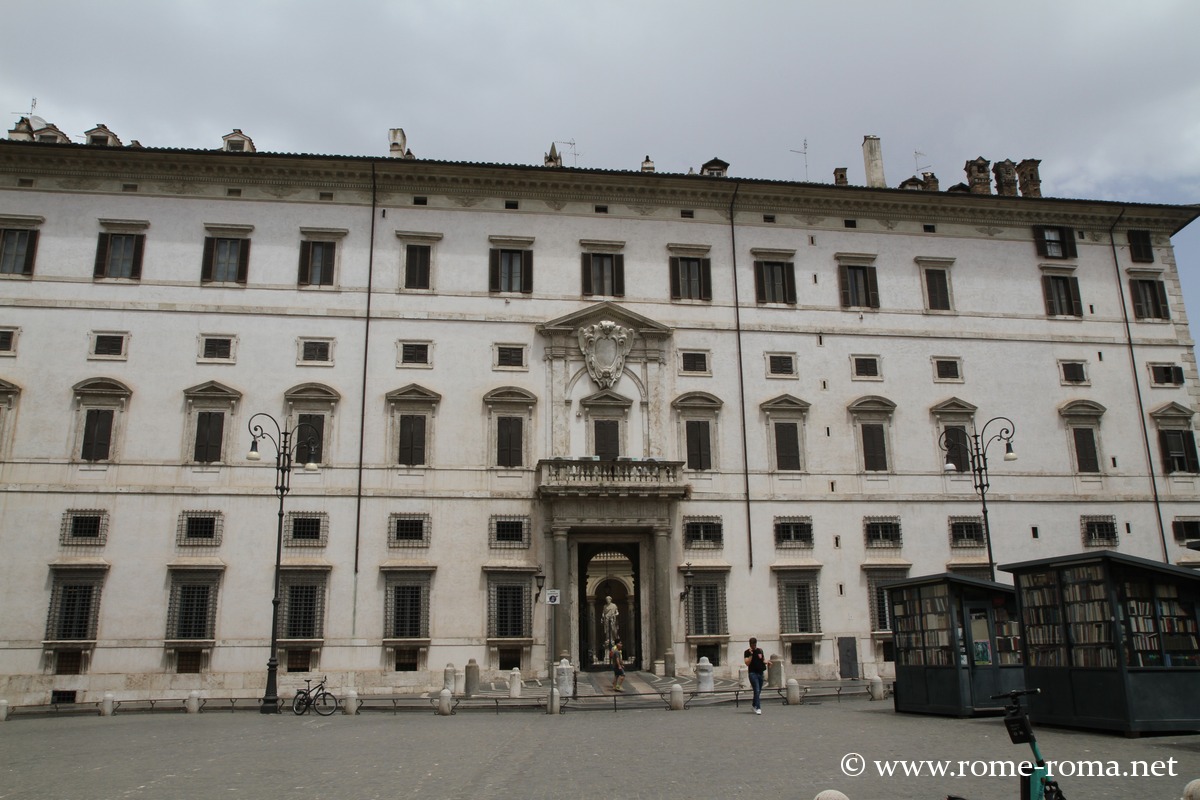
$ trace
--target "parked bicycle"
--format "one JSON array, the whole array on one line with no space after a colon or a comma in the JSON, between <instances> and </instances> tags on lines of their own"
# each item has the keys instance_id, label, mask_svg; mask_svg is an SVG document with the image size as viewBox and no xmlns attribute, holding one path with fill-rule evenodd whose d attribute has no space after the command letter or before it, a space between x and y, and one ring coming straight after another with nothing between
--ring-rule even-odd
<instances>
[{"instance_id":1,"label":"parked bicycle","mask_svg":"<svg viewBox=\"0 0 1200 800\"><path fill-rule=\"evenodd\" d=\"M310 707L314 709L317 714L324 716L332 715L338 708L339 702L335 695L326 689L327 675L315 687L311 685L311 679L306 679L306 688L298 689L292 703L292 710L297 715L301 715L307 712Z\"/></svg>"}]
</instances>

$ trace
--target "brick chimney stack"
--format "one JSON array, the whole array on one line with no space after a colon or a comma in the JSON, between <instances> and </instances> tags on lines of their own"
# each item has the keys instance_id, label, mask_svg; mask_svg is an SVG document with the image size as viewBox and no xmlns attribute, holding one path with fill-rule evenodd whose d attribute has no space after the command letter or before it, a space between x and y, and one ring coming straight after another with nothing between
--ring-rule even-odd
<instances>
[{"instance_id":1,"label":"brick chimney stack","mask_svg":"<svg viewBox=\"0 0 1200 800\"><path fill-rule=\"evenodd\" d=\"M1042 197L1039 170L1040 160L1034 159L1025 159L1015 166L1019 182L1021 195L1028 197Z\"/></svg>"},{"instance_id":2,"label":"brick chimney stack","mask_svg":"<svg viewBox=\"0 0 1200 800\"><path fill-rule=\"evenodd\" d=\"M965 169L967 176L967 182L970 193L983 194L990 194L989 161L979 156L976 160L965 162Z\"/></svg>"},{"instance_id":3,"label":"brick chimney stack","mask_svg":"<svg viewBox=\"0 0 1200 800\"><path fill-rule=\"evenodd\" d=\"M848 185L847 172L847 167L839 167L834 169L834 186L844 186Z\"/></svg>"},{"instance_id":4,"label":"brick chimney stack","mask_svg":"<svg viewBox=\"0 0 1200 800\"><path fill-rule=\"evenodd\" d=\"M995 178L996 193L1001 196L1017 196L1018 192L1017 184L1016 165L1009 159L996 163L993 167L993 174Z\"/></svg>"}]
</instances>

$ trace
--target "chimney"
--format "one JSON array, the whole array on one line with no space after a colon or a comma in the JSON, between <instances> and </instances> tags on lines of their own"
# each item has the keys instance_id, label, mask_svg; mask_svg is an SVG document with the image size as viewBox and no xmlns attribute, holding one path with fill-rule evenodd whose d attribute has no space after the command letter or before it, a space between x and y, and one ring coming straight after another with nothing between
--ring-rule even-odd
<instances>
[{"instance_id":1,"label":"chimney","mask_svg":"<svg viewBox=\"0 0 1200 800\"><path fill-rule=\"evenodd\" d=\"M556 144L552 142L551 148L547 154L544 154L544 166L550 168L562 168L562 158L556 148Z\"/></svg>"},{"instance_id":2,"label":"chimney","mask_svg":"<svg viewBox=\"0 0 1200 800\"><path fill-rule=\"evenodd\" d=\"M406 151L406 135L402 128L394 128L389 130L389 156L395 158L404 158Z\"/></svg>"},{"instance_id":3,"label":"chimney","mask_svg":"<svg viewBox=\"0 0 1200 800\"><path fill-rule=\"evenodd\" d=\"M1040 160L1034 159L1025 159L1016 166L1016 170L1019 181L1021 195L1028 197L1041 197L1039 170Z\"/></svg>"},{"instance_id":4,"label":"chimney","mask_svg":"<svg viewBox=\"0 0 1200 800\"><path fill-rule=\"evenodd\" d=\"M641 172L655 172L655 165L648 155L647 155L641 166Z\"/></svg>"},{"instance_id":5,"label":"chimney","mask_svg":"<svg viewBox=\"0 0 1200 800\"><path fill-rule=\"evenodd\" d=\"M939 182L936 176L933 172L923 172L922 175L925 185L925 190L935 192L940 190Z\"/></svg>"},{"instance_id":6,"label":"chimney","mask_svg":"<svg viewBox=\"0 0 1200 800\"><path fill-rule=\"evenodd\" d=\"M847 167L839 167L834 169L834 186L844 186L848 185L847 172Z\"/></svg>"},{"instance_id":7,"label":"chimney","mask_svg":"<svg viewBox=\"0 0 1200 800\"><path fill-rule=\"evenodd\" d=\"M993 170L997 195L1014 197L1018 195L1015 165L1009 158L994 165Z\"/></svg>"},{"instance_id":8,"label":"chimney","mask_svg":"<svg viewBox=\"0 0 1200 800\"><path fill-rule=\"evenodd\" d=\"M966 162L964 168L967 175L967 182L970 193L981 194L991 194L989 174L989 161L978 156L975 160Z\"/></svg>"},{"instance_id":9,"label":"chimney","mask_svg":"<svg viewBox=\"0 0 1200 800\"><path fill-rule=\"evenodd\" d=\"M868 135L864 137L863 146L863 154L867 186L875 188L886 188L883 164L880 137Z\"/></svg>"}]
</instances>

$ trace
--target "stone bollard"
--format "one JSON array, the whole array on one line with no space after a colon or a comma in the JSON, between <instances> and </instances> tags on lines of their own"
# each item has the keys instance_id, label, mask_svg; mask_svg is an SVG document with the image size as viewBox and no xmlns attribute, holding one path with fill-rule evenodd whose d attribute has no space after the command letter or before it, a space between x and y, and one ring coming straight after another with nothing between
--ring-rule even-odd
<instances>
[{"instance_id":1,"label":"stone bollard","mask_svg":"<svg viewBox=\"0 0 1200 800\"><path fill-rule=\"evenodd\" d=\"M574 696L573 685L573 669L567 659L563 658L556 667L556 683L560 697L570 698Z\"/></svg>"},{"instance_id":2,"label":"stone bollard","mask_svg":"<svg viewBox=\"0 0 1200 800\"><path fill-rule=\"evenodd\" d=\"M801 694L799 685L797 679L788 679L786 689L787 705L799 705L801 702Z\"/></svg>"},{"instance_id":3,"label":"stone bollard","mask_svg":"<svg viewBox=\"0 0 1200 800\"><path fill-rule=\"evenodd\" d=\"M187 713L192 714L197 714L200 710L200 691L192 690L186 699L185 706Z\"/></svg>"},{"instance_id":4,"label":"stone bollard","mask_svg":"<svg viewBox=\"0 0 1200 800\"><path fill-rule=\"evenodd\" d=\"M6 721L8 717L9 711L9 704L7 700L0 700L0 722Z\"/></svg>"},{"instance_id":5,"label":"stone bollard","mask_svg":"<svg viewBox=\"0 0 1200 800\"><path fill-rule=\"evenodd\" d=\"M553 687L550 689L548 713L551 714L556 715L560 713L560 704L559 693L557 689Z\"/></svg>"},{"instance_id":6,"label":"stone bollard","mask_svg":"<svg viewBox=\"0 0 1200 800\"><path fill-rule=\"evenodd\" d=\"M884 688L882 679L877 675L869 679L868 692L871 700L884 700Z\"/></svg>"},{"instance_id":7,"label":"stone bollard","mask_svg":"<svg viewBox=\"0 0 1200 800\"><path fill-rule=\"evenodd\" d=\"M710 692L714 691L714 684L713 667L707 657L701 657L699 662L696 668L696 672L699 692Z\"/></svg>"},{"instance_id":8,"label":"stone bollard","mask_svg":"<svg viewBox=\"0 0 1200 800\"><path fill-rule=\"evenodd\" d=\"M444 672L444 688L453 692L455 687L455 675L456 671L453 663L447 663Z\"/></svg>"},{"instance_id":9,"label":"stone bollard","mask_svg":"<svg viewBox=\"0 0 1200 800\"><path fill-rule=\"evenodd\" d=\"M480 669L478 664L474 658L470 658L465 669L465 683L464 692L467 697L473 696L479 691L480 673Z\"/></svg>"},{"instance_id":10,"label":"stone bollard","mask_svg":"<svg viewBox=\"0 0 1200 800\"><path fill-rule=\"evenodd\" d=\"M443 688L439 694L437 710L438 715L445 716L451 715L452 711L452 707L451 702L452 694L449 689Z\"/></svg>"},{"instance_id":11,"label":"stone bollard","mask_svg":"<svg viewBox=\"0 0 1200 800\"><path fill-rule=\"evenodd\" d=\"M770 655L770 665L767 671L765 688L784 688L784 671L782 658L776 654Z\"/></svg>"},{"instance_id":12,"label":"stone bollard","mask_svg":"<svg viewBox=\"0 0 1200 800\"><path fill-rule=\"evenodd\" d=\"M523 684L521 674L519 668L513 668L510 673L508 686L510 698L520 698Z\"/></svg>"},{"instance_id":13,"label":"stone bollard","mask_svg":"<svg viewBox=\"0 0 1200 800\"><path fill-rule=\"evenodd\" d=\"M843 793L837 790L828 789L822 791L814 797L814 800L849 800L849 798Z\"/></svg>"},{"instance_id":14,"label":"stone bollard","mask_svg":"<svg viewBox=\"0 0 1200 800\"><path fill-rule=\"evenodd\" d=\"M356 690L352 689L346 691L345 696L342 700L342 711L343 715L357 715L359 706L358 701L358 694Z\"/></svg>"},{"instance_id":15,"label":"stone bollard","mask_svg":"<svg viewBox=\"0 0 1200 800\"><path fill-rule=\"evenodd\" d=\"M1182 800L1200 800L1200 779L1196 779L1188 783L1185 788Z\"/></svg>"},{"instance_id":16,"label":"stone bollard","mask_svg":"<svg viewBox=\"0 0 1200 800\"><path fill-rule=\"evenodd\" d=\"M738 668L738 674L737 678L739 687L743 689L752 689L749 678L748 666L743 665Z\"/></svg>"},{"instance_id":17,"label":"stone bollard","mask_svg":"<svg viewBox=\"0 0 1200 800\"><path fill-rule=\"evenodd\" d=\"M683 710L684 706L683 691L682 686L678 683L673 683L670 689L669 704L671 710Z\"/></svg>"},{"instance_id":18,"label":"stone bollard","mask_svg":"<svg viewBox=\"0 0 1200 800\"><path fill-rule=\"evenodd\" d=\"M454 686L453 690L454 694L461 695L465 693L466 682L465 677L465 671L461 669L455 671L454 680Z\"/></svg>"},{"instance_id":19,"label":"stone bollard","mask_svg":"<svg viewBox=\"0 0 1200 800\"><path fill-rule=\"evenodd\" d=\"M667 649L664 654L664 658L663 675L666 677L676 677L676 659L673 649Z\"/></svg>"},{"instance_id":20,"label":"stone bollard","mask_svg":"<svg viewBox=\"0 0 1200 800\"><path fill-rule=\"evenodd\" d=\"M104 694L101 707L101 716L111 716L114 714L115 706L115 700L114 696L110 691Z\"/></svg>"}]
</instances>

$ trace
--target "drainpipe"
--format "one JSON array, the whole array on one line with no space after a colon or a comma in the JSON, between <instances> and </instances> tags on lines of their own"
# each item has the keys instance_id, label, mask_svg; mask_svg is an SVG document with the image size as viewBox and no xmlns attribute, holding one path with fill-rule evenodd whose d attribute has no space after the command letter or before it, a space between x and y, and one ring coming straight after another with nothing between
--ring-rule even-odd
<instances>
[{"instance_id":1,"label":"drainpipe","mask_svg":"<svg viewBox=\"0 0 1200 800\"><path fill-rule=\"evenodd\" d=\"M357 598L361 536L364 472L365 428L370 337L372 313L373 285L373 262L375 245L376 215L378 204L376 162L373 158L371 162L371 214L365 318L363 337L362 373L360 390L359 441L357 464L357 480L355 498L355 535L353 576L354 574L354 597ZM356 635L357 601L352 606L352 635Z\"/></svg>"},{"instance_id":2,"label":"drainpipe","mask_svg":"<svg viewBox=\"0 0 1200 800\"><path fill-rule=\"evenodd\" d=\"M740 317L740 299L738 285L735 208L740 185L739 180L735 185L729 208L731 256L734 299L735 327L737 339L737 362L742 448L742 466L745 520L747 537L748 568L753 570L753 545L748 450L744 369L742 338L743 334Z\"/></svg>"},{"instance_id":3,"label":"drainpipe","mask_svg":"<svg viewBox=\"0 0 1200 800\"><path fill-rule=\"evenodd\" d=\"M1140 382L1140 373L1138 368L1118 255L1115 241L1114 230L1124 216L1126 209L1122 208L1120 213L1109 227L1110 250L1116 278L1126 342L1142 434L1148 472L1159 531L1163 563L1170 563L1160 496L1158 489L1149 429Z\"/></svg>"}]
</instances>

